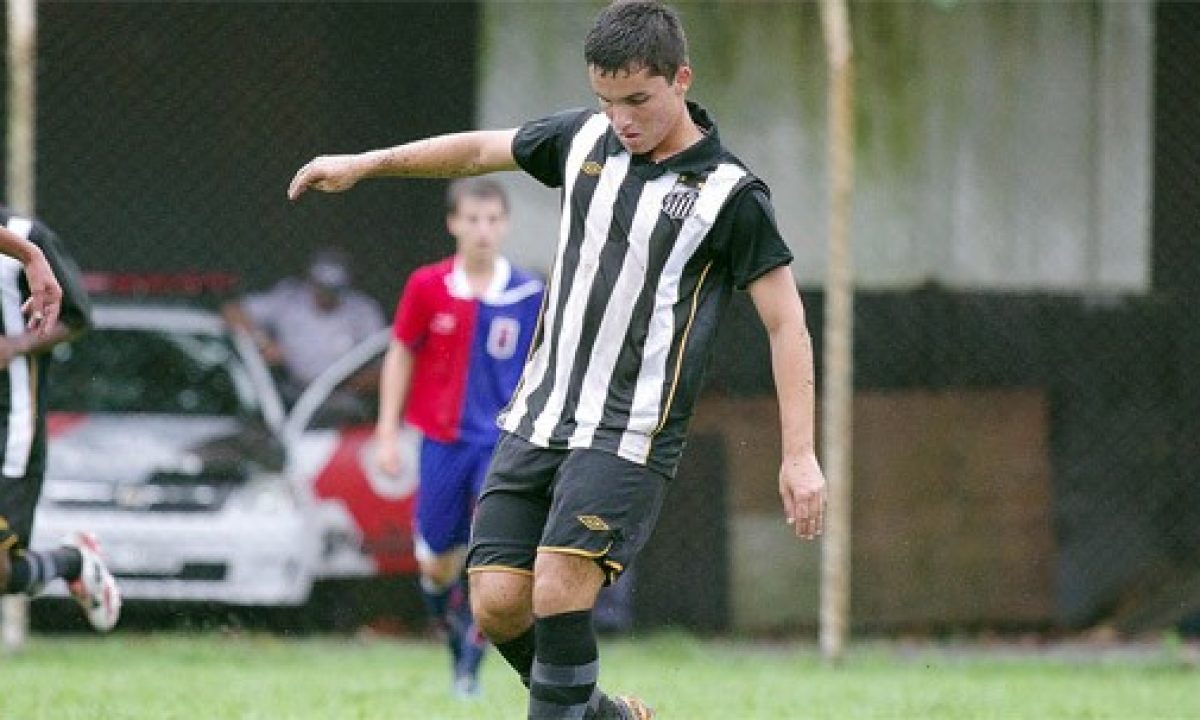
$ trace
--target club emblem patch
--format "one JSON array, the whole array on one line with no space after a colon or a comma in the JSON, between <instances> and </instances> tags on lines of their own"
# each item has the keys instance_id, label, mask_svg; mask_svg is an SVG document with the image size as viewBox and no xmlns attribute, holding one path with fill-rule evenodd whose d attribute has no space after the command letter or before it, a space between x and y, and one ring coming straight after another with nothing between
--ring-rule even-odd
<instances>
[{"instance_id":1,"label":"club emblem patch","mask_svg":"<svg viewBox=\"0 0 1200 720\"><path fill-rule=\"evenodd\" d=\"M699 194L699 188L680 183L664 197L662 204L663 212L673 220L682 220L692 214Z\"/></svg>"},{"instance_id":2,"label":"club emblem patch","mask_svg":"<svg viewBox=\"0 0 1200 720\"><path fill-rule=\"evenodd\" d=\"M517 349L520 326L516 318L498 317L492 320L489 329L487 343L487 351L490 356L498 360L505 360L513 357Z\"/></svg>"}]
</instances>

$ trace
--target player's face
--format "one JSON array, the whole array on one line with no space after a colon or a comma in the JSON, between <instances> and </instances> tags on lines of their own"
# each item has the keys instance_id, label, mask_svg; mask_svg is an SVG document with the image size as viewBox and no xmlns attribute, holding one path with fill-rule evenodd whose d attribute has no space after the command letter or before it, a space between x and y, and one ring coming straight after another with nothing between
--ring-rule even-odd
<instances>
[{"instance_id":1,"label":"player's face","mask_svg":"<svg viewBox=\"0 0 1200 720\"><path fill-rule=\"evenodd\" d=\"M455 211L448 215L447 224L449 232L457 241L459 253L471 261L490 260L497 255L508 228L508 216L503 204L499 198L465 196L459 199Z\"/></svg>"},{"instance_id":2,"label":"player's face","mask_svg":"<svg viewBox=\"0 0 1200 720\"><path fill-rule=\"evenodd\" d=\"M654 161L672 153L677 148L665 148L664 143L679 129L686 112L685 98L691 79L691 68L685 65L678 68L673 83L660 75L652 75L646 67L634 72L623 70L608 74L594 67L589 67L589 76L592 87L600 102L600 107L609 119L621 143L632 154L650 154Z\"/></svg>"}]
</instances>

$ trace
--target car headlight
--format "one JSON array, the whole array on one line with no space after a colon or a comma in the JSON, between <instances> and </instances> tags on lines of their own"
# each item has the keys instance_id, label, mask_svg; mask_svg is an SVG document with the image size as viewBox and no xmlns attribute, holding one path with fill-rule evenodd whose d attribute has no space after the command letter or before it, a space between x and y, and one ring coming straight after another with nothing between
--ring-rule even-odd
<instances>
[{"instance_id":1,"label":"car headlight","mask_svg":"<svg viewBox=\"0 0 1200 720\"><path fill-rule=\"evenodd\" d=\"M291 487L283 478L276 476L265 476L248 481L233 493L229 501L229 507L243 512L259 515L267 515L292 513L298 508L298 501Z\"/></svg>"}]
</instances>

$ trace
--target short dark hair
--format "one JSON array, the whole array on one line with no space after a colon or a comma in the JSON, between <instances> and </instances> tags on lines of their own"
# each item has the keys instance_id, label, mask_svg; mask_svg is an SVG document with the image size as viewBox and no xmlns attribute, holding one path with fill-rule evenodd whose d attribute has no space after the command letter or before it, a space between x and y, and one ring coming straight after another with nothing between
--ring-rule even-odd
<instances>
[{"instance_id":1,"label":"short dark hair","mask_svg":"<svg viewBox=\"0 0 1200 720\"><path fill-rule=\"evenodd\" d=\"M618 0L601 11L585 39L584 53L587 64L607 74L622 71L636 72L646 68L654 76L661 76L673 83L679 67L687 63L687 40L678 14L671 8L655 0Z\"/></svg>"},{"instance_id":2,"label":"short dark hair","mask_svg":"<svg viewBox=\"0 0 1200 720\"><path fill-rule=\"evenodd\" d=\"M509 203L507 194L502 185L493 179L482 177L468 177L454 180L449 185L447 191L447 211L451 214L457 212L459 205L463 199L469 197L477 199L498 199L505 213L509 213Z\"/></svg>"}]
</instances>

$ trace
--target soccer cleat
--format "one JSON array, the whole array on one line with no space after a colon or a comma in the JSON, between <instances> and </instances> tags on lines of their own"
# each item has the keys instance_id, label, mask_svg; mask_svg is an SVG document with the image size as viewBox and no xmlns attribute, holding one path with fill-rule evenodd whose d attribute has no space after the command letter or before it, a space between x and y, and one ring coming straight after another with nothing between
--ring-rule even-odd
<instances>
[{"instance_id":1,"label":"soccer cleat","mask_svg":"<svg viewBox=\"0 0 1200 720\"><path fill-rule=\"evenodd\" d=\"M460 700L476 700L480 698L482 694L480 683L477 677L470 675L462 675L455 678L453 685L453 693L456 698Z\"/></svg>"},{"instance_id":2,"label":"soccer cleat","mask_svg":"<svg viewBox=\"0 0 1200 720\"><path fill-rule=\"evenodd\" d=\"M82 607L89 622L96 630L103 632L111 630L118 622L121 605L121 595L115 579L107 567L102 557L99 544L94 536L85 532L76 532L64 540L64 544L77 549L81 556L81 572L78 578L67 583L70 593Z\"/></svg>"},{"instance_id":3,"label":"soccer cleat","mask_svg":"<svg viewBox=\"0 0 1200 720\"><path fill-rule=\"evenodd\" d=\"M651 708L639 699L631 696L619 696L612 699L619 712L621 720L652 720L655 714L652 708Z\"/></svg>"}]
</instances>

